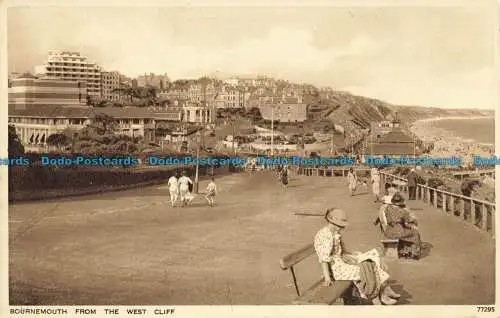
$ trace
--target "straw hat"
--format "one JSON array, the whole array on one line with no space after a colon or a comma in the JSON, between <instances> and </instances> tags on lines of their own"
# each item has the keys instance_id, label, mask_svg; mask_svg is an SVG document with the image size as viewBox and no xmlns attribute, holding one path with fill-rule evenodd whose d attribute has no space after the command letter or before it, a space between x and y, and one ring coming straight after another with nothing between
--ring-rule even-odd
<instances>
[{"instance_id":1,"label":"straw hat","mask_svg":"<svg viewBox=\"0 0 500 318\"><path fill-rule=\"evenodd\" d=\"M347 217L345 212L341 209L337 208L331 208L326 211L325 219L330 223L336 225L340 227L345 227L348 223Z\"/></svg>"}]
</instances>

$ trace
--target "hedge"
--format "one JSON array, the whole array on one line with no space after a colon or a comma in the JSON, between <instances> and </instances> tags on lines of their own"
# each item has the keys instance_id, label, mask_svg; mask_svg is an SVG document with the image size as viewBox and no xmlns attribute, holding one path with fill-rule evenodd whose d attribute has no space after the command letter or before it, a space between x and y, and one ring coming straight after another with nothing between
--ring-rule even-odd
<instances>
[{"instance_id":1,"label":"hedge","mask_svg":"<svg viewBox=\"0 0 500 318\"><path fill-rule=\"evenodd\" d=\"M132 187L136 185L144 185L165 182L172 175L184 171L193 179L195 175L195 166L156 166L146 167L142 166L130 167L103 167L69 166L62 167L54 166L43 166L37 161L41 155L27 154L32 161L32 165L24 167L14 166L9 167L9 200L20 200L24 197L34 197L28 192L56 192L78 194L78 192L85 193L90 189L111 189ZM200 177L211 174L218 175L226 174L238 170L231 166L220 167L200 166L198 171ZM80 154L70 155L63 154L67 159ZM50 153L49 157L54 157L60 154ZM62 196L50 194L46 197Z\"/></svg>"}]
</instances>

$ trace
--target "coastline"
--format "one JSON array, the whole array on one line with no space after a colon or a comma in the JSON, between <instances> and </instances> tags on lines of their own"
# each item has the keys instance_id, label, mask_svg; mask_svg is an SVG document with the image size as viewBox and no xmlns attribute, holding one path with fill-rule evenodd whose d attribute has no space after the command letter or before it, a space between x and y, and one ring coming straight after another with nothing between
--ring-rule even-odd
<instances>
[{"instance_id":1,"label":"coastline","mask_svg":"<svg viewBox=\"0 0 500 318\"><path fill-rule=\"evenodd\" d=\"M410 131L420 139L425 142L434 144L434 150L430 153L433 155L450 155L457 154L463 157L468 157L472 155L491 155L490 150L494 149L494 143L477 142L476 140L463 138L448 130L434 126L432 123L443 120L486 119L494 119L493 116L452 116L448 117L435 117L418 120L411 124Z\"/></svg>"},{"instance_id":2,"label":"coastline","mask_svg":"<svg viewBox=\"0 0 500 318\"><path fill-rule=\"evenodd\" d=\"M427 123L436 121L447 120L456 120L473 119L471 120L480 119L493 119L496 117L492 116L449 116L445 117L437 116L439 117L434 117L423 119L418 120L411 124L413 125L411 126L422 123Z\"/></svg>"}]
</instances>

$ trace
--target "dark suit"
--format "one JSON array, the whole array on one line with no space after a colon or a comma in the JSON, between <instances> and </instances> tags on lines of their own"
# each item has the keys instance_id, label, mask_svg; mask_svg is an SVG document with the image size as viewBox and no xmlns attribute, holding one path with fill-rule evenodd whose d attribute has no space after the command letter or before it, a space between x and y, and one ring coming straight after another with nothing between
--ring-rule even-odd
<instances>
[{"instance_id":1,"label":"dark suit","mask_svg":"<svg viewBox=\"0 0 500 318\"><path fill-rule=\"evenodd\" d=\"M411 171L410 172L407 177L407 183L409 195L409 200L415 200L416 198L416 192L417 180L417 176L415 172Z\"/></svg>"}]
</instances>

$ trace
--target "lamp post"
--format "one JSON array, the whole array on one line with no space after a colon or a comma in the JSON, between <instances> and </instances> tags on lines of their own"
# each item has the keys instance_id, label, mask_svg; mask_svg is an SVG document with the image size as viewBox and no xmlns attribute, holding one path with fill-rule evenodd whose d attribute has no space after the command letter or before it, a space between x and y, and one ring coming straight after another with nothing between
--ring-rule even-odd
<instances>
[{"instance_id":1,"label":"lamp post","mask_svg":"<svg viewBox=\"0 0 500 318\"><path fill-rule=\"evenodd\" d=\"M234 157L235 155L235 121L233 117L232 119L232 151Z\"/></svg>"},{"instance_id":2,"label":"lamp post","mask_svg":"<svg viewBox=\"0 0 500 318\"><path fill-rule=\"evenodd\" d=\"M271 156L273 156L274 152L274 114L275 108L273 104L272 109L272 113L271 130ZM278 112L278 118L281 118L280 112ZM280 102L281 105L284 102Z\"/></svg>"},{"instance_id":3,"label":"lamp post","mask_svg":"<svg viewBox=\"0 0 500 318\"><path fill-rule=\"evenodd\" d=\"M194 189L195 193L198 193L199 185L199 159L200 141L200 137L198 133L198 141L196 151L196 161L195 178L195 182Z\"/></svg>"},{"instance_id":4,"label":"lamp post","mask_svg":"<svg viewBox=\"0 0 500 318\"><path fill-rule=\"evenodd\" d=\"M335 129L332 130L331 141L330 154L333 154L334 142L334 135Z\"/></svg>"},{"instance_id":5,"label":"lamp post","mask_svg":"<svg viewBox=\"0 0 500 318\"><path fill-rule=\"evenodd\" d=\"M272 107L271 125L271 156L275 155L274 154L274 107Z\"/></svg>"},{"instance_id":6,"label":"lamp post","mask_svg":"<svg viewBox=\"0 0 500 318\"><path fill-rule=\"evenodd\" d=\"M370 146L370 151L372 157L373 155L373 134L371 134L370 137L371 141Z\"/></svg>"},{"instance_id":7,"label":"lamp post","mask_svg":"<svg viewBox=\"0 0 500 318\"><path fill-rule=\"evenodd\" d=\"M416 159L416 141L414 133L413 136L413 157L415 161L415 166L414 166L416 169L416 162L415 157Z\"/></svg>"}]
</instances>

